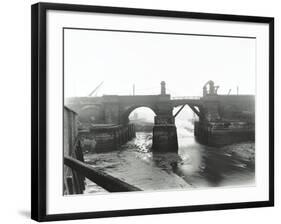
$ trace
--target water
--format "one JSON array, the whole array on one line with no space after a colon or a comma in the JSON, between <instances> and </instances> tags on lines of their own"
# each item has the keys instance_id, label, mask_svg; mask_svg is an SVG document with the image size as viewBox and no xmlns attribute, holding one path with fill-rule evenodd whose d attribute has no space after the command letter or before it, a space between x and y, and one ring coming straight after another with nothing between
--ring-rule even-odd
<instances>
[{"instance_id":1,"label":"water","mask_svg":"<svg viewBox=\"0 0 281 224\"><path fill-rule=\"evenodd\" d=\"M156 154L151 152L152 138L152 133L144 132L137 132L135 138L127 143L119 150L114 152L95 154L89 154L85 155L85 161L97 168L111 175L138 187L144 190L179 189L192 188L220 187L225 186L242 186L255 184L255 162L254 143L242 143L220 148L209 147L197 143L192 133L189 129L181 128L177 128L179 147L178 154L174 153ZM103 192L103 190L88 180L85 193Z\"/></svg>"}]
</instances>

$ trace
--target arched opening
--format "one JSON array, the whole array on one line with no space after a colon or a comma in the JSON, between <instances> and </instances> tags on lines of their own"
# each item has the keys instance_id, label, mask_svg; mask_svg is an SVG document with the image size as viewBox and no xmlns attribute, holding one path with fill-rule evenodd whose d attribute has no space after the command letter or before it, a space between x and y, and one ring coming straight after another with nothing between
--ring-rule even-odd
<instances>
[{"instance_id":1,"label":"arched opening","mask_svg":"<svg viewBox=\"0 0 281 224\"><path fill-rule=\"evenodd\" d=\"M93 124L98 124L103 122L103 114L101 110L100 106L96 105L88 105L81 108L81 109L78 114L79 114L79 120L82 126L85 127L91 126Z\"/></svg>"},{"instance_id":2,"label":"arched opening","mask_svg":"<svg viewBox=\"0 0 281 224\"><path fill-rule=\"evenodd\" d=\"M147 107L143 107L143 106L132 110L129 115L128 117L129 121L129 123L133 123L135 126L137 133L138 131L147 132L152 132L152 129L154 125L154 120L155 114L153 110Z\"/></svg>"},{"instance_id":3,"label":"arched opening","mask_svg":"<svg viewBox=\"0 0 281 224\"><path fill-rule=\"evenodd\" d=\"M192 109L189 105L185 105L183 109L179 112L175 118L175 124L177 128L178 148L178 154L180 162L176 164L178 165L174 168L174 172L180 176L184 176L189 181L197 181L196 177L200 175L200 171L202 167L203 161L204 152L202 150L202 146L197 142L194 134L195 122L199 120L198 115L193 111L199 111L198 106ZM174 116L179 110L183 106L179 106L173 109Z\"/></svg>"},{"instance_id":4,"label":"arched opening","mask_svg":"<svg viewBox=\"0 0 281 224\"><path fill-rule=\"evenodd\" d=\"M141 106L136 108L132 110L131 111L128 116L129 122L130 123L134 124L136 133L136 136L134 140L133 139L133 144L136 150L143 152L147 152L151 150L152 144L152 135L154 123L155 112L150 108Z\"/></svg>"},{"instance_id":5,"label":"arched opening","mask_svg":"<svg viewBox=\"0 0 281 224\"><path fill-rule=\"evenodd\" d=\"M175 117L175 124L177 128L177 132L178 140L179 147L183 145L187 144L188 141L193 141L194 139L194 123L199 120L199 118L197 114L187 105L186 104L183 108L183 105L179 105L181 106L178 106L173 109L173 113ZM194 108L197 109L199 108Z\"/></svg>"}]
</instances>

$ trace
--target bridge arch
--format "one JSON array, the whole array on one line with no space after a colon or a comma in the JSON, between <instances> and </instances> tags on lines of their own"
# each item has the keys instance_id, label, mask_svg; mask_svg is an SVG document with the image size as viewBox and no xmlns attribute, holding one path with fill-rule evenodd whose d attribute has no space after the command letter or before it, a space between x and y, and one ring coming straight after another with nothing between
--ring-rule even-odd
<instances>
[{"instance_id":1,"label":"bridge arch","mask_svg":"<svg viewBox=\"0 0 281 224\"><path fill-rule=\"evenodd\" d=\"M129 123L129 117L131 113L135 110L136 110L140 108L146 108L153 112L154 116L158 115L157 114L157 109L154 107L150 105L144 104L141 104L137 105L132 105L128 107L124 108L124 112L123 112L121 117L123 118L121 118L124 124Z\"/></svg>"},{"instance_id":2,"label":"bridge arch","mask_svg":"<svg viewBox=\"0 0 281 224\"><path fill-rule=\"evenodd\" d=\"M102 106L93 104L91 105L85 105L79 109L78 116L79 116L79 120L83 123L102 123L104 115L103 116L103 112L101 107Z\"/></svg>"},{"instance_id":3,"label":"bridge arch","mask_svg":"<svg viewBox=\"0 0 281 224\"><path fill-rule=\"evenodd\" d=\"M196 107L198 106L190 105L192 106L191 108L189 104L181 104L183 105L178 105L173 108L173 113L175 125L177 129L177 135L178 145L182 145L186 144L186 137L194 136L195 124L195 123L199 121L199 114L196 112L200 109Z\"/></svg>"}]
</instances>

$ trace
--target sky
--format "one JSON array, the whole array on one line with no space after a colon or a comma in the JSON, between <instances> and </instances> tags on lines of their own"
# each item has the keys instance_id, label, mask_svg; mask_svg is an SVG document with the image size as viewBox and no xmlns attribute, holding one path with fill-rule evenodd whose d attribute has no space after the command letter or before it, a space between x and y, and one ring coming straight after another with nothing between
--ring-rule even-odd
<instances>
[{"instance_id":1,"label":"sky","mask_svg":"<svg viewBox=\"0 0 281 224\"><path fill-rule=\"evenodd\" d=\"M202 87L209 80L213 80L215 84L220 86L218 94L227 94L230 88L232 94L236 94L236 87L239 86L239 94L255 94L255 80L256 46L255 39L200 36L119 32L87 30L74 30L66 29L64 36L64 83L65 97L84 96L88 96L99 83L104 83L94 95L100 96L105 94L131 95L133 92L133 85L135 85L135 94L160 94L160 81L166 81L167 92L174 96L202 96Z\"/></svg>"}]
</instances>

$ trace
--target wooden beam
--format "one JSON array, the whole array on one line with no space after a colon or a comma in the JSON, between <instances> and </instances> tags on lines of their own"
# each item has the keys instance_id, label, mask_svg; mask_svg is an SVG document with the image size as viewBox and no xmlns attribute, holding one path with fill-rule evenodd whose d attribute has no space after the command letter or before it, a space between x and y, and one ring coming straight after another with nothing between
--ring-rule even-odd
<instances>
[{"instance_id":1,"label":"wooden beam","mask_svg":"<svg viewBox=\"0 0 281 224\"><path fill-rule=\"evenodd\" d=\"M187 104L183 104L185 105L181 105L183 106L178 110L174 116L174 118L178 115L185 106Z\"/></svg>"},{"instance_id":2,"label":"wooden beam","mask_svg":"<svg viewBox=\"0 0 281 224\"><path fill-rule=\"evenodd\" d=\"M89 165L70 157L66 156L64 158L64 164L71 168L81 175L86 177L90 180L92 181L106 190L110 192L121 192L136 191L140 191L142 190L121 180L105 173L96 169Z\"/></svg>"},{"instance_id":3,"label":"wooden beam","mask_svg":"<svg viewBox=\"0 0 281 224\"><path fill-rule=\"evenodd\" d=\"M195 114L199 117L200 117L200 112L193 106L189 105L189 106Z\"/></svg>"}]
</instances>

